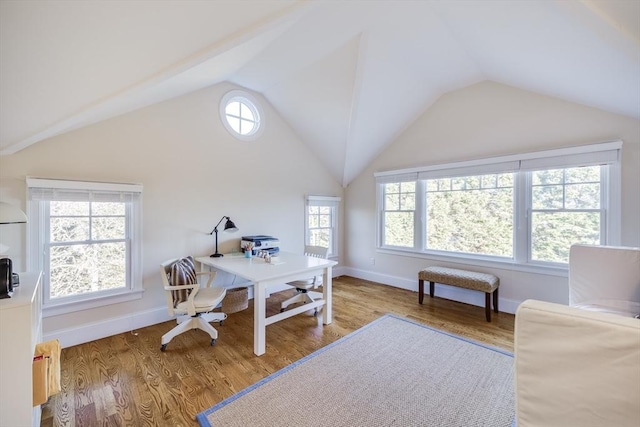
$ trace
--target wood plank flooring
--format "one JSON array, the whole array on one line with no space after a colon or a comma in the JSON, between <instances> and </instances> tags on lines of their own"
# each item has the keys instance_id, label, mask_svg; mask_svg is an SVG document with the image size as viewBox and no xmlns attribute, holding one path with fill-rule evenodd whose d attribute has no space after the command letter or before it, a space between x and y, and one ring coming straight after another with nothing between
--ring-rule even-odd
<instances>
[{"instance_id":1,"label":"wood plank flooring","mask_svg":"<svg viewBox=\"0 0 640 427\"><path fill-rule=\"evenodd\" d=\"M195 415L299 359L363 326L384 314L391 313L452 333L513 352L514 315L495 312L491 323L486 322L483 308L438 298L425 297L424 304L419 306L417 293L343 276L333 280L334 322L325 326L309 312L290 318L267 327L267 352L259 358L253 354L253 305L251 300L247 310L229 315L222 326L214 325L220 334L214 347L205 332L193 330L174 338L164 353L160 351L160 337L175 325L175 320L64 349L61 356L61 372L62 392L53 396L42 408L42 426L197 426ZM279 302L291 296L293 290L271 295L266 311L272 315L279 311Z\"/></svg>"}]
</instances>

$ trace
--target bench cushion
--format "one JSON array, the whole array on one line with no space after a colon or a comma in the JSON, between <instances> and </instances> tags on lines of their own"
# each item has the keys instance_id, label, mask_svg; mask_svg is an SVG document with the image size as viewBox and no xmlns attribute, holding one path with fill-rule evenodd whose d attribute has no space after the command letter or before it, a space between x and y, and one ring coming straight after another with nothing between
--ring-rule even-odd
<instances>
[{"instance_id":1,"label":"bench cushion","mask_svg":"<svg viewBox=\"0 0 640 427\"><path fill-rule=\"evenodd\" d=\"M469 271L443 267L431 266L419 272L419 279L431 282L435 282L459 287L474 290L490 293L499 287L499 278L492 274Z\"/></svg>"}]
</instances>

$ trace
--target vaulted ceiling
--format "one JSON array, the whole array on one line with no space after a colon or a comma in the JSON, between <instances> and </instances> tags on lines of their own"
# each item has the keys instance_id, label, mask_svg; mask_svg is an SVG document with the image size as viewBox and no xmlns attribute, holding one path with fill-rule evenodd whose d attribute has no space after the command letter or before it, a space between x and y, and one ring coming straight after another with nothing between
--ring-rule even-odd
<instances>
[{"instance_id":1,"label":"vaulted ceiling","mask_svg":"<svg viewBox=\"0 0 640 427\"><path fill-rule=\"evenodd\" d=\"M263 95L342 184L347 185L396 137L443 94L483 80L489 80L640 119L640 0L400 1L188 1L0 1L0 154L11 154L56 135L227 80Z\"/></svg>"}]
</instances>

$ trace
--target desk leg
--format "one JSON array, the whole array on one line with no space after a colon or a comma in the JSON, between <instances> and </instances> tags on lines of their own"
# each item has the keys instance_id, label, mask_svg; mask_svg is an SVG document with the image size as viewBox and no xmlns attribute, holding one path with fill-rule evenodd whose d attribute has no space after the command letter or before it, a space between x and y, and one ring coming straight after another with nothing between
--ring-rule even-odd
<instances>
[{"instance_id":1,"label":"desk leg","mask_svg":"<svg viewBox=\"0 0 640 427\"><path fill-rule=\"evenodd\" d=\"M257 281L254 285L254 352L258 357L266 352L266 291L264 286Z\"/></svg>"},{"instance_id":2,"label":"desk leg","mask_svg":"<svg viewBox=\"0 0 640 427\"><path fill-rule=\"evenodd\" d=\"M323 286L323 298L325 301L325 305L323 311L323 324L332 324L332 267L330 266L324 269Z\"/></svg>"}]
</instances>

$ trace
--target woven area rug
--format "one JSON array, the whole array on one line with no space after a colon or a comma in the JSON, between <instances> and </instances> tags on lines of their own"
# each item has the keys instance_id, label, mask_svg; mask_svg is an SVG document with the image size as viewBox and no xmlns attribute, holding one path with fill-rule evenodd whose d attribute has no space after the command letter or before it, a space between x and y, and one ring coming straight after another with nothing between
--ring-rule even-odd
<instances>
[{"instance_id":1,"label":"woven area rug","mask_svg":"<svg viewBox=\"0 0 640 427\"><path fill-rule=\"evenodd\" d=\"M511 426L514 418L513 358L510 353L480 344L391 315L386 315L321 349L197 415L201 426L225 427L324 426L435 426L439 427L458 426Z\"/></svg>"}]
</instances>

